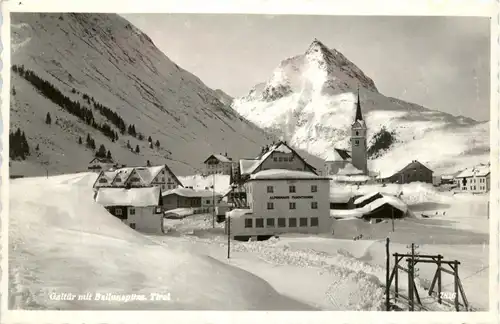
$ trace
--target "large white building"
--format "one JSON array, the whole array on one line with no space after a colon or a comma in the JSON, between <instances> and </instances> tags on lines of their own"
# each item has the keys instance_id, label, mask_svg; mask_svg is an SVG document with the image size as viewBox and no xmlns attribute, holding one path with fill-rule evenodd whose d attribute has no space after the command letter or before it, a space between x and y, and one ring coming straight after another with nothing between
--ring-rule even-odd
<instances>
[{"instance_id":1,"label":"large white building","mask_svg":"<svg viewBox=\"0 0 500 324\"><path fill-rule=\"evenodd\" d=\"M480 165L471 169L467 169L461 172L455 176L455 180L460 190L464 192L479 193L484 193L490 191L490 168L489 164L487 165Z\"/></svg>"},{"instance_id":2,"label":"large white building","mask_svg":"<svg viewBox=\"0 0 500 324\"><path fill-rule=\"evenodd\" d=\"M231 237L246 239L250 237L263 237L293 232L315 234L323 232L331 233L333 222L329 215L330 207L330 179L318 175L313 167L309 164L284 142L280 142L267 149L257 159L248 159L240 161L240 170L243 177L242 191L246 192L245 208L234 209L226 214L231 220Z\"/></svg>"}]
</instances>

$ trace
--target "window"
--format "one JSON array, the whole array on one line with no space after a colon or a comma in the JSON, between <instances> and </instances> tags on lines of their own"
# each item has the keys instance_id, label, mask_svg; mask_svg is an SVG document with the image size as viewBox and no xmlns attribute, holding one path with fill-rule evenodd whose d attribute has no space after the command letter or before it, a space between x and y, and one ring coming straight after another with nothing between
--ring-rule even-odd
<instances>
[{"instance_id":1,"label":"window","mask_svg":"<svg viewBox=\"0 0 500 324\"><path fill-rule=\"evenodd\" d=\"M206 204L210 204L210 200L206 200L205 203Z\"/></svg>"},{"instance_id":2,"label":"window","mask_svg":"<svg viewBox=\"0 0 500 324\"><path fill-rule=\"evenodd\" d=\"M264 226L264 219L262 218L257 218L256 221L256 226L254 227L259 228L263 228Z\"/></svg>"},{"instance_id":3,"label":"window","mask_svg":"<svg viewBox=\"0 0 500 324\"><path fill-rule=\"evenodd\" d=\"M130 223L130 227L133 229L137 228L136 227L136 224L134 223Z\"/></svg>"},{"instance_id":4,"label":"window","mask_svg":"<svg viewBox=\"0 0 500 324\"><path fill-rule=\"evenodd\" d=\"M118 208L116 209L115 210L115 215L122 215L122 210Z\"/></svg>"},{"instance_id":5,"label":"window","mask_svg":"<svg viewBox=\"0 0 500 324\"><path fill-rule=\"evenodd\" d=\"M280 163L281 162L283 161L283 157L279 157L278 159Z\"/></svg>"},{"instance_id":6,"label":"window","mask_svg":"<svg viewBox=\"0 0 500 324\"><path fill-rule=\"evenodd\" d=\"M286 227L286 219L284 218L278 218L278 227Z\"/></svg>"},{"instance_id":7,"label":"window","mask_svg":"<svg viewBox=\"0 0 500 324\"><path fill-rule=\"evenodd\" d=\"M273 193L274 191L274 190L273 186L267 186L267 193Z\"/></svg>"},{"instance_id":8,"label":"window","mask_svg":"<svg viewBox=\"0 0 500 324\"><path fill-rule=\"evenodd\" d=\"M290 185L292 186L289 186L289 192L291 193L295 193L296 191L296 189L294 185Z\"/></svg>"},{"instance_id":9,"label":"window","mask_svg":"<svg viewBox=\"0 0 500 324\"><path fill-rule=\"evenodd\" d=\"M130 210L130 215L135 215L135 210L136 209L132 208Z\"/></svg>"},{"instance_id":10,"label":"window","mask_svg":"<svg viewBox=\"0 0 500 324\"><path fill-rule=\"evenodd\" d=\"M359 131L357 131L355 132L356 136L359 136Z\"/></svg>"},{"instance_id":11,"label":"window","mask_svg":"<svg viewBox=\"0 0 500 324\"><path fill-rule=\"evenodd\" d=\"M161 180L163 182L165 182L165 177L162 177Z\"/></svg>"},{"instance_id":12,"label":"window","mask_svg":"<svg viewBox=\"0 0 500 324\"><path fill-rule=\"evenodd\" d=\"M253 219L249 218L246 218L245 221L245 228L252 228L253 224Z\"/></svg>"},{"instance_id":13,"label":"window","mask_svg":"<svg viewBox=\"0 0 500 324\"><path fill-rule=\"evenodd\" d=\"M307 218L303 218L305 217L299 219L300 225L300 227L307 227Z\"/></svg>"},{"instance_id":14,"label":"window","mask_svg":"<svg viewBox=\"0 0 500 324\"><path fill-rule=\"evenodd\" d=\"M358 140L353 141L355 142L355 146L359 146L359 140Z\"/></svg>"},{"instance_id":15,"label":"window","mask_svg":"<svg viewBox=\"0 0 500 324\"><path fill-rule=\"evenodd\" d=\"M288 157L283 157L283 161L286 162L288 162Z\"/></svg>"},{"instance_id":16,"label":"window","mask_svg":"<svg viewBox=\"0 0 500 324\"><path fill-rule=\"evenodd\" d=\"M318 227L318 219L317 217L313 217L312 219L311 217L311 227Z\"/></svg>"},{"instance_id":17,"label":"window","mask_svg":"<svg viewBox=\"0 0 500 324\"><path fill-rule=\"evenodd\" d=\"M273 227L274 229L275 225L275 219L273 218L267 218L266 221L266 226L269 227Z\"/></svg>"},{"instance_id":18,"label":"window","mask_svg":"<svg viewBox=\"0 0 500 324\"><path fill-rule=\"evenodd\" d=\"M297 227L297 219L295 218L289 218L289 227Z\"/></svg>"},{"instance_id":19,"label":"window","mask_svg":"<svg viewBox=\"0 0 500 324\"><path fill-rule=\"evenodd\" d=\"M318 203L316 202L311 202L311 209L318 209Z\"/></svg>"},{"instance_id":20,"label":"window","mask_svg":"<svg viewBox=\"0 0 500 324\"><path fill-rule=\"evenodd\" d=\"M314 192L312 193L317 192L317 185L311 185L311 192Z\"/></svg>"},{"instance_id":21,"label":"window","mask_svg":"<svg viewBox=\"0 0 500 324\"><path fill-rule=\"evenodd\" d=\"M268 202L267 205L267 209L269 210L273 210L274 208L274 204L272 202Z\"/></svg>"},{"instance_id":22,"label":"window","mask_svg":"<svg viewBox=\"0 0 500 324\"><path fill-rule=\"evenodd\" d=\"M274 162L278 162L278 158L276 157L273 158Z\"/></svg>"},{"instance_id":23,"label":"window","mask_svg":"<svg viewBox=\"0 0 500 324\"><path fill-rule=\"evenodd\" d=\"M99 181L99 183L107 183L107 179L101 178Z\"/></svg>"},{"instance_id":24,"label":"window","mask_svg":"<svg viewBox=\"0 0 500 324\"><path fill-rule=\"evenodd\" d=\"M296 203L294 202L289 202L289 209L296 209Z\"/></svg>"},{"instance_id":25,"label":"window","mask_svg":"<svg viewBox=\"0 0 500 324\"><path fill-rule=\"evenodd\" d=\"M162 190L165 190L165 185L161 185Z\"/></svg>"}]
</instances>

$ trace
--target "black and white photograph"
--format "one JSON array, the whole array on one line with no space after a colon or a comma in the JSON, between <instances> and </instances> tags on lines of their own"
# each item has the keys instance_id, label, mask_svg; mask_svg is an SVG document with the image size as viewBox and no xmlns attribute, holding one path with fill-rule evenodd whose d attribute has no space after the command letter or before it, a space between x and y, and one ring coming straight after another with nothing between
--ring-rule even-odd
<instances>
[{"instance_id":1,"label":"black and white photograph","mask_svg":"<svg viewBox=\"0 0 500 324\"><path fill-rule=\"evenodd\" d=\"M8 149L8 190L8 210L3 211L8 220L7 291L2 292L10 311L130 311L134 310L247 311L468 312L495 312L491 290L498 290L498 282L491 282L490 238L498 229L492 228L498 184L498 147L493 148L490 133L498 125L492 112L492 16L436 15L335 15L331 14L130 12L116 3L116 12L78 12L6 10L10 43L2 39L3 49L10 52L10 62L3 65L4 86L8 84L8 106L3 102L4 129L3 147Z\"/></svg>"}]
</instances>

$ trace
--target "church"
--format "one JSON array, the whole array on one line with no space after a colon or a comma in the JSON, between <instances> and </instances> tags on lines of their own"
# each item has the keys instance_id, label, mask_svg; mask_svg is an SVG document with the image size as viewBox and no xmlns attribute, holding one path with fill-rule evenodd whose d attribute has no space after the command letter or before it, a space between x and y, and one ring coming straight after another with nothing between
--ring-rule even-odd
<instances>
[{"instance_id":1,"label":"church","mask_svg":"<svg viewBox=\"0 0 500 324\"><path fill-rule=\"evenodd\" d=\"M369 174L368 170L367 137L367 126L362 114L359 91L359 87L358 90L355 116L351 127L351 137L350 142L351 146L351 150L337 149L336 147L325 162L325 166L326 176L368 176Z\"/></svg>"}]
</instances>

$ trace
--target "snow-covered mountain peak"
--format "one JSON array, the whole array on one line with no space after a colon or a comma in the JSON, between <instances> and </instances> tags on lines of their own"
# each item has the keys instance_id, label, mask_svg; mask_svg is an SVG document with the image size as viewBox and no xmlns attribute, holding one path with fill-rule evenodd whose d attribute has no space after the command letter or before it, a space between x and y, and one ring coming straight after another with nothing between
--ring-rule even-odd
<instances>
[{"instance_id":1,"label":"snow-covered mountain peak","mask_svg":"<svg viewBox=\"0 0 500 324\"><path fill-rule=\"evenodd\" d=\"M280 99L292 93L301 93L306 98L316 95L322 95L327 94L334 95L356 90L359 86L373 92L378 92L373 80L364 74L355 64L350 61L341 53L334 49L330 49L317 39L315 39L303 54L291 57L282 61L276 68L268 81L253 88L246 98L263 100L268 102L272 102Z\"/></svg>"},{"instance_id":2,"label":"snow-covered mountain peak","mask_svg":"<svg viewBox=\"0 0 500 324\"><path fill-rule=\"evenodd\" d=\"M378 92L374 82L364 72L337 50L330 49L316 38L304 53L283 60L273 72L268 80L253 87L248 95L234 100L232 106L238 112L258 125L287 140L292 145L324 158L330 155L334 148L350 148L350 127L354 121L358 87L363 118L368 128L368 145L383 128L397 139L381 156L372 156L372 169L380 171L401 155L402 160L408 157L408 146L416 149L410 154L423 163L427 163L437 171L457 168L457 161L476 164L478 158L487 162L489 149L488 124L428 109L424 107L386 96ZM439 154L429 152L427 148L433 145L439 145ZM475 134L475 141L471 142L468 134ZM434 137L440 138L443 142L436 142Z\"/></svg>"}]
</instances>

